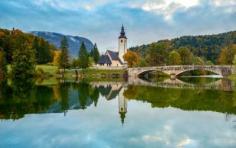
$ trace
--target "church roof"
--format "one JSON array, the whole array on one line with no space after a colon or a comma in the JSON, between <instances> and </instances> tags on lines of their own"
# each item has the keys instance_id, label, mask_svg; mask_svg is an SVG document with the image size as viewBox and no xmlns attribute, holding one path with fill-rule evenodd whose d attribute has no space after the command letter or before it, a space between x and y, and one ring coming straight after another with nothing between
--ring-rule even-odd
<instances>
[{"instance_id":1,"label":"church roof","mask_svg":"<svg viewBox=\"0 0 236 148\"><path fill-rule=\"evenodd\" d=\"M107 51L107 52L110 56L112 60L119 60L119 53L117 52L112 51L108 50Z\"/></svg>"},{"instance_id":2,"label":"church roof","mask_svg":"<svg viewBox=\"0 0 236 148\"><path fill-rule=\"evenodd\" d=\"M109 59L108 55L101 55L99 59L98 64L111 64L110 57Z\"/></svg>"},{"instance_id":3,"label":"church roof","mask_svg":"<svg viewBox=\"0 0 236 148\"><path fill-rule=\"evenodd\" d=\"M120 34L119 38L126 38L125 31L124 30L124 26L122 25Z\"/></svg>"},{"instance_id":4,"label":"church roof","mask_svg":"<svg viewBox=\"0 0 236 148\"><path fill-rule=\"evenodd\" d=\"M122 62L119 57L119 52L115 52L110 50L107 50L107 54L109 54L111 58L111 60L115 60L120 62L121 64Z\"/></svg>"}]
</instances>

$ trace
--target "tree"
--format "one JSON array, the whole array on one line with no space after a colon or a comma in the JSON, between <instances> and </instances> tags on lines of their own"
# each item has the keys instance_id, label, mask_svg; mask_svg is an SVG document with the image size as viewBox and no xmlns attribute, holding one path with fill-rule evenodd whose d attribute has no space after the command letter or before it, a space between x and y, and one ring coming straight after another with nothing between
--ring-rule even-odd
<instances>
[{"instance_id":1,"label":"tree","mask_svg":"<svg viewBox=\"0 0 236 148\"><path fill-rule=\"evenodd\" d=\"M193 59L193 63L196 65L204 65L205 64L204 60L200 57L194 57Z\"/></svg>"},{"instance_id":2,"label":"tree","mask_svg":"<svg viewBox=\"0 0 236 148\"><path fill-rule=\"evenodd\" d=\"M183 66L184 65L192 64L193 63L192 59L193 61L193 55L189 49L185 47L182 47L178 49L178 52L180 55Z\"/></svg>"},{"instance_id":3,"label":"tree","mask_svg":"<svg viewBox=\"0 0 236 148\"><path fill-rule=\"evenodd\" d=\"M57 50L56 50L54 51L53 52L53 65L59 65L60 57L61 51Z\"/></svg>"},{"instance_id":4,"label":"tree","mask_svg":"<svg viewBox=\"0 0 236 148\"><path fill-rule=\"evenodd\" d=\"M169 58L168 63L171 65L180 65L181 63L181 57L179 53L174 50L170 52L169 55L168 60Z\"/></svg>"},{"instance_id":5,"label":"tree","mask_svg":"<svg viewBox=\"0 0 236 148\"><path fill-rule=\"evenodd\" d=\"M133 67L133 66L137 65L140 59L140 56L135 52L128 50L127 52L123 57L126 62L127 62L129 67Z\"/></svg>"},{"instance_id":6,"label":"tree","mask_svg":"<svg viewBox=\"0 0 236 148\"><path fill-rule=\"evenodd\" d=\"M68 47L68 43L66 37L64 36L61 41L61 45L60 49L61 47L61 52L59 60L59 67L65 70L65 69L69 67L69 58Z\"/></svg>"},{"instance_id":7,"label":"tree","mask_svg":"<svg viewBox=\"0 0 236 148\"><path fill-rule=\"evenodd\" d=\"M0 80L2 80L6 78L7 72L7 66L6 61L5 54L3 50L3 49L0 48Z\"/></svg>"},{"instance_id":8,"label":"tree","mask_svg":"<svg viewBox=\"0 0 236 148\"><path fill-rule=\"evenodd\" d=\"M236 45L234 44L227 46L221 49L221 51L218 59L218 63L221 64L233 64L234 55L236 54Z\"/></svg>"},{"instance_id":9,"label":"tree","mask_svg":"<svg viewBox=\"0 0 236 148\"><path fill-rule=\"evenodd\" d=\"M35 72L35 63L36 65L35 56L35 50L31 48L32 47L28 45L30 44L26 42L24 43L22 43L22 44L19 48L14 50L13 54L12 69L12 74L14 79L25 79L32 78L34 76Z\"/></svg>"},{"instance_id":10,"label":"tree","mask_svg":"<svg viewBox=\"0 0 236 148\"><path fill-rule=\"evenodd\" d=\"M43 39L38 39L36 36L33 42L33 47L36 51L36 59L38 64L45 64L51 62L52 62L53 58L51 47L49 43Z\"/></svg>"},{"instance_id":11,"label":"tree","mask_svg":"<svg viewBox=\"0 0 236 148\"><path fill-rule=\"evenodd\" d=\"M89 56L86 48L84 42L82 42L79 52L79 64L80 68L82 68L83 69L88 67L89 65Z\"/></svg>"},{"instance_id":12,"label":"tree","mask_svg":"<svg viewBox=\"0 0 236 148\"><path fill-rule=\"evenodd\" d=\"M233 64L236 65L236 55L234 55Z\"/></svg>"},{"instance_id":13,"label":"tree","mask_svg":"<svg viewBox=\"0 0 236 148\"><path fill-rule=\"evenodd\" d=\"M150 66L162 65L166 64L168 55L167 49L169 48L169 45L165 43L161 43L163 44L151 44L149 48L148 49L147 53L146 58L147 61Z\"/></svg>"},{"instance_id":14,"label":"tree","mask_svg":"<svg viewBox=\"0 0 236 148\"><path fill-rule=\"evenodd\" d=\"M97 63L99 59L100 55L100 54L97 47L96 43L95 42L94 48L91 50L90 55L92 57L93 57L94 62Z\"/></svg>"}]
</instances>

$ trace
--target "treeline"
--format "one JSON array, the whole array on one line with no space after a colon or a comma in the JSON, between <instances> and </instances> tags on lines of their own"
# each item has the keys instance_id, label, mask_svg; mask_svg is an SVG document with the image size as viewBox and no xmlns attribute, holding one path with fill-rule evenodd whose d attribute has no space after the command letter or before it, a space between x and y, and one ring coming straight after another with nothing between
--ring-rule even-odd
<instances>
[{"instance_id":1,"label":"treeline","mask_svg":"<svg viewBox=\"0 0 236 148\"><path fill-rule=\"evenodd\" d=\"M6 78L7 72L7 65L11 65L11 75L13 79L23 79L32 78L34 77L36 72L35 69L36 64L41 64L52 63L53 59L54 51L57 51L56 47L52 45L48 42L43 39L21 31L13 28L12 30L2 29L0 29L0 66L1 64L0 71L1 79L2 79Z\"/></svg>"},{"instance_id":2,"label":"treeline","mask_svg":"<svg viewBox=\"0 0 236 148\"><path fill-rule=\"evenodd\" d=\"M232 32L224 33L216 35L194 36L186 36L170 40L163 40L149 44L130 48L130 50L136 52L143 58L141 62L147 65L156 65L179 64L202 64L200 63L209 64L232 64L234 59L235 51L236 50L234 44L236 44L236 31ZM226 54L226 50L230 54Z\"/></svg>"},{"instance_id":3,"label":"treeline","mask_svg":"<svg viewBox=\"0 0 236 148\"><path fill-rule=\"evenodd\" d=\"M53 61L53 53L56 49L57 51L56 47L51 44L43 39L44 38L37 37L31 34L25 33L17 29L12 28L14 30L0 29L0 48L5 52L6 56L6 62L9 64L11 64L13 60L13 54L16 50L20 50L21 48L26 46L31 49L34 50L35 54L35 60L37 64L45 64Z\"/></svg>"},{"instance_id":4,"label":"treeline","mask_svg":"<svg viewBox=\"0 0 236 148\"><path fill-rule=\"evenodd\" d=\"M8 30L4 29L0 29L0 79L5 79L7 72L7 65L11 65L11 74L13 79L15 78L19 79L30 78L34 77L36 74L35 66L38 64L52 64L57 66L62 69L74 67L72 68L86 68L95 63L99 60L99 54L96 43L93 49L89 53L83 42L80 48L77 59L73 59L73 60L69 57L67 37L63 37L61 41L61 46L59 50L54 46L42 38L34 36L35 35L24 33L18 29Z\"/></svg>"},{"instance_id":5,"label":"treeline","mask_svg":"<svg viewBox=\"0 0 236 148\"><path fill-rule=\"evenodd\" d=\"M70 60L68 49L68 42L66 38L67 37L63 37L61 41L61 47L60 45L61 51L58 61L58 67L65 70L67 68L80 68L84 69L90 66L92 66L92 64L97 63L99 59L100 55L99 51L95 42L94 47L89 53L83 41L79 50L77 58Z\"/></svg>"}]
</instances>

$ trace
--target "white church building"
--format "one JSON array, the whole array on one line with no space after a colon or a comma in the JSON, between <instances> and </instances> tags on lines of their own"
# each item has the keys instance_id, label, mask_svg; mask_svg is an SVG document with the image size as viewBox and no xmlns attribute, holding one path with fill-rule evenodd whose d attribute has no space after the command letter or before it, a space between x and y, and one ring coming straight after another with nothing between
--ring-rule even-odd
<instances>
[{"instance_id":1,"label":"white church building","mask_svg":"<svg viewBox=\"0 0 236 148\"><path fill-rule=\"evenodd\" d=\"M127 51L127 37L126 37L123 25L122 24L120 35L118 39L118 52L113 51L109 50L106 51L105 54L101 55L99 60L97 64L99 65L97 66L108 67L122 67L126 66L126 63L123 58L124 55Z\"/></svg>"}]
</instances>

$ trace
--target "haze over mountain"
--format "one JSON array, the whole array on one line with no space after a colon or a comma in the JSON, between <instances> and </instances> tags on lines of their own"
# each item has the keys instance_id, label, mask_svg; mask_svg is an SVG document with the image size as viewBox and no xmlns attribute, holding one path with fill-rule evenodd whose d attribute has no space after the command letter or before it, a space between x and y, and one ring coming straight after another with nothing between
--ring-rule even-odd
<instances>
[{"instance_id":1,"label":"haze over mountain","mask_svg":"<svg viewBox=\"0 0 236 148\"><path fill-rule=\"evenodd\" d=\"M58 33L53 32L37 31L33 31L29 33L31 33L36 36L44 38L46 40L57 47L58 48L60 48L61 39L65 36L66 36L69 46L69 52L72 57L74 57L78 56L79 50L82 43L83 41L89 53L93 47L93 42L88 39L83 37L77 36L66 35Z\"/></svg>"}]
</instances>

